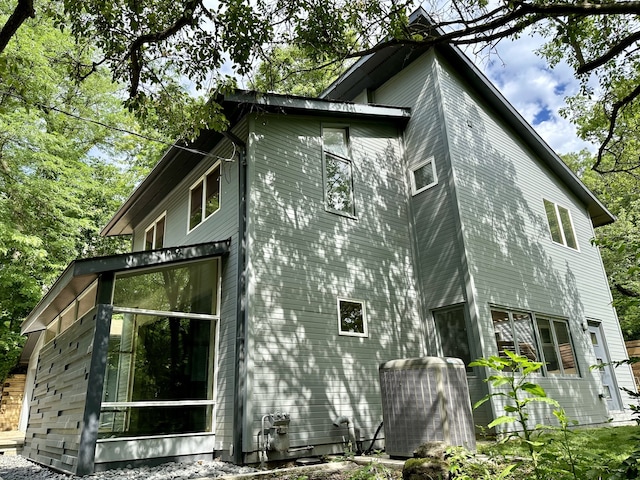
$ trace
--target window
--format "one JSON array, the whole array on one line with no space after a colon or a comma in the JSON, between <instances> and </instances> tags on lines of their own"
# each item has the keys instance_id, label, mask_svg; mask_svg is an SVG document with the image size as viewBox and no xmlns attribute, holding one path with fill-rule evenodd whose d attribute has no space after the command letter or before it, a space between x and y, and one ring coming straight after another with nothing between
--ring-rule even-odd
<instances>
[{"instance_id":1,"label":"window","mask_svg":"<svg viewBox=\"0 0 640 480\"><path fill-rule=\"evenodd\" d=\"M366 337L368 336L366 319L366 314L364 302L356 300L342 299L338 299L338 308L339 334L342 335Z\"/></svg>"},{"instance_id":2,"label":"window","mask_svg":"<svg viewBox=\"0 0 640 480\"><path fill-rule=\"evenodd\" d=\"M189 230L193 229L214 213L219 210L220 204L220 162L217 162L213 167L190 188L189 209Z\"/></svg>"},{"instance_id":3,"label":"window","mask_svg":"<svg viewBox=\"0 0 640 480\"><path fill-rule=\"evenodd\" d=\"M208 260L123 274L116 277L113 299L114 312L112 317L100 418L99 438L107 438L209 432L213 429L215 329L217 319L218 260Z\"/></svg>"},{"instance_id":4,"label":"window","mask_svg":"<svg viewBox=\"0 0 640 480\"><path fill-rule=\"evenodd\" d=\"M537 323L540 336L542 350L547 373L551 374L570 375L578 375L577 365L570 337L568 326L566 322L562 320L537 317Z\"/></svg>"},{"instance_id":5,"label":"window","mask_svg":"<svg viewBox=\"0 0 640 480\"><path fill-rule=\"evenodd\" d=\"M144 250L159 249L163 247L164 243L164 237L166 217L166 211L149 227L145 231L145 243Z\"/></svg>"},{"instance_id":6,"label":"window","mask_svg":"<svg viewBox=\"0 0 640 480\"><path fill-rule=\"evenodd\" d=\"M491 313L494 326L496 341L500 357L506 357L505 350L524 356L533 361L541 361L537 346L532 319L530 314L523 312L519 312L496 310L491 309Z\"/></svg>"},{"instance_id":7,"label":"window","mask_svg":"<svg viewBox=\"0 0 640 480\"><path fill-rule=\"evenodd\" d=\"M349 157L348 128L323 128L324 171L325 175L325 204L328 211L355 217L355 211L353 185L353 170L352 163Z\"/></svg>"},{"instance_id":8,"label":"window","mask_svg":"<svg viewBox=\"0 0 640 480\"><path fill-rule=\"evenodd\" d=\"M472 355L470 350L467 332L464 307L460 306L452 309L442 310L433 312L434 320L442 354L446 357L460 358L465 364L468 372L473 370L468 366L472 359Z\"/></svg>"},{"instance_id":9,"label":"window","mask_svg":"<svg viewBox=\"0 0 640 480\"><path fill-rule=\"evenodd\" d=\"M413 195L415 195L437 184L437 177L435 165L435 161L432 157L427 160L419 165L419 166L412 170L411 179Z\"/></svg>"},{"instance_id":10,"label":"window","mask_svg":"<svg viewBox=\"0 0 640 480\"><path fill-rule=\"evenodd\" d=\"M575 353L570 337L568 323L563 320L522 312L493 309L491 310L499 356L506 357L504 351L508 350L526 357L531 360L543 363L543 373L550 375L579 375ZM537 337L535 332L533 317L537 328Z\"/></svg>"},{"instance_id":11,"label":"window","mask_svg":"<svg viewBox=\"0 0 640 480\"><path fill-rule=\"evenodd\" d=\"M578 249L578 245L576 239L569 210L552 202L545 199L544 201L544 205L552 240L556 243L564 245L573 249Z\"/></svg>"}]
</instances>

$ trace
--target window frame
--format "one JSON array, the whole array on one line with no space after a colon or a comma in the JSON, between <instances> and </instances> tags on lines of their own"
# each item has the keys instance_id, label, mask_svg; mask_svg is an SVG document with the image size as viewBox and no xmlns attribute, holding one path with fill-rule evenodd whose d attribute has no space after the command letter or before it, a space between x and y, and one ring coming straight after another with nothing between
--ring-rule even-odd
<instances>
[{"instance_id":1,"label":"window frame","mask_svg":"<svg viewBox=\"0 0 640 480\"><path fill-rule=\"evenodd\" d=\"M431 310L431 316L435 330L438 352L442 356L449 357L445 354L441 330L438 326L438 322L436 318L437 314L447 314L454 311L461 310L463 318L465 339L469 357L469 362L464 364L468 376L475 376L475 369L469 365L477 356L470 338L471 326L469 319L468 309L465 303L451 305ZM461 357L453 357L457 359Z\"/></svg>"},{"instance_id":2,"label":"window frame","mask_svg":"<svg viewBox=\"0 0 640 480\"><path fill-rule=\"evenodd\" d=\"M101 400L100 412L129 408L177 407L206 406L211 408L205 431L196 432L192 434L210 434L216 431L217 390L219 367L218 361L220 348L220 315L222 274L221 269L222 263L220 257L214 259L216 266L216 285L213 294L214 303L211 314L158 310L117 306L113 306L113 314L128 314L154 316L169 316L173 318L205 320L211 322L209 346L211 353L211 360L208 365L207 374L209 384L207 388L207 399L201 400L192 400L126 401L112 402ZM191 434L172 433L170 434L144 434L114 437L116 441L146 438L165 438ZM165 267L150 267L141 269L135 273L141 274L152 271L159 270ZM179 262L180 267L193 263L211 261L208 259ZM116 280L119 275L127 276L131 272L116 272ZM115 289L115 282L114 280L111 295L111 304L113 304L113 297ZM98 442L111 441L108 437L98 438ZM166 268L176 268L175 264Z\"/></svg>"},{"instance_id":3,"label":"window frame","mask_svg":"<svg viewBox=\"0 0 640 480\"><path fill-rule=\"evenodd\" d=\"M211 217L220 211L222 203L221 183L222 173L222 164L221 160L217 160L210 168L195 181L190 185L188 193L187 224L187 234L189 234ZM218 168L218 208L207 215L206 211L207 195L207 177ZM191 228L192 206L193 196L192 192L200 186L202 187L202 195L200 209L200 220Z\"/></svg>"},{"instance_id":4,"label":"window frame","mask_svg":"<svg viewBox=\"0 0 640 480\"><path fill-rule=\"evenodd\" d=\"M366 301L352 298L341 297L337 297L337 303L336 301L337 308L338 332L340 336L345 336L365 338L369 337L367 321L367 316ZM354 303L360 304L362 313L362 326L363 332L348 331L342 330L342 319L341 302L345 302Z\"/></svg>"},{"instance_id":5,"label":"window frame","mask_svg":"<svg viewBox=\"0 0 640 480\"><path fill-rule=\"evenodd\" d=\"M560 245L575 251L580 251L579 244L574 223L570 209L553 201L543 198L543 203L549 234L553 243L557 245ZM558 225L561 241L559 242L554 239L551 224L551 220L549 217L549 213L547 209L547 204L552 205L555 217L555 221ZM567 241L565 227L570 229L575 247L571 246ZM568 226L564 224L560 213L560 209L566 211L569 221Z\"/></svg>"},{"instance_id":6,"label":"window frame","mask_svg":"<svg viewBox=\"0 0 640 480\"><path fill-rule=\"evenodd\" d=\"M438 181L435 158L432 155L425 160L420 163L414 167L411 168L410 173L411 186L412 192L412 197L437 185ZM431 164L434 181L429 184L419 188L417 187L415 175L417 171L424 167L428 165L430 162Z\"/></svg>"},{"instance_id":7,"label":"window frame","mask_svg":"<svg viewBox=\"0 0 640 480\"><path fill-rule=\"evenodd\" d=\"M535 325L539 338L539 343L541 358L544 364L544 369L547 376L552 377L566 377L581 378L581 373L571 332L570 323L567 319L541 314L535 315L534 313ZM560 346L557 337L555 323L564 325L569 340L569 344L575 365L576 373L565 373ZM543 342L538 321L545 321L549 322L552 343L550 344L554 349L560 373L549 372L547 365L547 360L544 351L544 346L549 344Z\"/></svg>"},{"instance_id":8,"label":"window frame","mask_svg":"<svg viewBox=\"0 0 640 480\"><path fill-rule=\"evenodd\" d=\"M321 128L322 152L322 168L323 190L324 205L327 212L343 216L348 218L357 219L357 211L355 201L355 171L351 146L350 127L345 125L323 125ZM329 206L328 201L329 195L327 183L328 179L327 170L327 157L331 157L338 161L346 163L349 168L349 180L351 207L350 212L333 208ZM324 139L326 130L343 130L346 144L346 148L348 157L331 152L326 148Z\"/></svg>"},{"instance_id":9,"label":"window frame","mask_svg":"<svg viewBox=\"0 0 640 480\"><path fill-rule=\"evenodd\" d=\"M536 351L538 358L536 361L542 363L542 367L538 373L547 378L582 378L581 372L571 330L570 321L566 318L529 311L525 309L508 308L494 305L490 305L490 312L498 312L508 314L510 328L512 333L515 353L524 356L520 351L520 343L516 329L514 327L513 314L524 314L528 316L532 330ZM554 326L554 322L562 323L566 328L569 340L569 343L575 364L576 373L564 373L564 369ZM544 353L544 347L549 344L543 342L538 323L538 320L548 321L550 326L550 331L556 356L561 373L554 373L548 371L546 359ZM497 335L495 335L497 353L500 357L500 348L497 342ZM492 323L495 332L495 323L492 315Z\"/></svg>"},{"instance_id":10,"label":"window frame","mask_svg":"<svg viewBox=\"0 0 640 480\"><path fill-rule=\"evenodd\" d=\"M165 211L160 215L145 229L144 234L144 240L143 251L153 250L159 248L163 248L166 232L166 224L167 226L166 217L166 211ZM157 228L160 221L164 220L164 227L162 231L162 245L158 246ZM151 248L147 248L147 236L150 231L153 231L153 240L151 246Z\"/></svg>"}]
</instances>

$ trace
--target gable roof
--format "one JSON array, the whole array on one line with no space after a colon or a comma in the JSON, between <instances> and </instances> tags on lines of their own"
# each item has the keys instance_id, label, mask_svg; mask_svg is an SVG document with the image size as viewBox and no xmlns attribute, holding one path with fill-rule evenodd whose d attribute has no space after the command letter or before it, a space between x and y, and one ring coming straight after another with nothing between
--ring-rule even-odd
<instances>
[{"instance_id":1,"label":"gable roof","mask_svg":"<svg viewBox=\"0 0 640 480\"><path fill-rule=\"evenodd\" d=\"M177 183L202 161L206 152L210 152L224 137L223 133L205 129L193 143L182 142L168 149L157 164L101 231L101 235L108 236L131 234L135 225L139 224L154 207L171 192ZM404 124L410 119L410 108L383 106L305 97L260 93L238 90L233 93L221 96L217 101L222 105L231 129L236 124L246 115L253 112L276 113L285 115L330 116L334 118L351 118L384 120Z\"/></svg>"},{"instance_id":2,"label":"gable roof","mask_svg":"<svg viewBox=\"0 0 640 480\"><path fill-rule=\"evenodd\" d=\"M419 57L432 48L442 55L453 68L463 79L505 122L533 152L586 206L595 228L615 221L615 217L582 182L497 89L458 47L447 44L443 44L433 47L418 45L393 45L361 58L321 94L321 98L336 100L350 100L366 89L375 89L379 87ZM410 24L432 25L427 14L421 7L410 16Z\"/></svg>"}]
</instances>

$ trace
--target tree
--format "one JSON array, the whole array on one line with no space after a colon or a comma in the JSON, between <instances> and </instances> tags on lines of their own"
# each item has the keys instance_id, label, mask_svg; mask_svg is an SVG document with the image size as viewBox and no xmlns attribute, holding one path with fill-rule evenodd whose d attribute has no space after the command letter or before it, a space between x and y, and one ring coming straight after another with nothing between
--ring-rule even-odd
<instances>
[{"instance_id":1,"label":"tree","mask_svg":"<svg viewBox=\"0 0 640 480\"><path fill-rule=\"evenodd\" d=\"M15 365L23 339L18 334L21 322L68 263L76 258L117 252L127 249L126 241L100 238L99 229L126 197L139 173L137 169L126 170L118 161L134 165L138 154L158 148L136 136L103 127L107 124L119 125L120 129L137 129L135 121L122 107L121 97L108 72L100 70L83 82L68 81L76 60L87 61L92 52L88 45L77 44L71 36L54 27L50 19L41 16L27 26L23 26L18 37L6 47L0 62L0 378ZM108 155L112 159L109 163L103 159Z\"/></svg>"},{"instance_id":2,"label":"tree","mask_svg":"<svg viewBox=\"0 0 640 480\"><path fill-rule=\"evenodd\" d=\"M224 128L226 124L215 101L203 101L236 84L231 76L222 74L225 64L231 65L236 75L248 75L256 61L276 57L282 45L294 45L305 50L318 63L327 58L338 61L362 56L390 45L494 45L502 39L525 34L530 27L548 39L548 44L541 52L552 65L561 59L567 60L583 83L584 91L592 94L609 125L593 168L601 171L639 168L638 163L603 166L603 158L619 153L615 146L625 139L618 123L627 112L636 110L640 87L637 69L640 53L637 45L640 35L636 19L640 9L640 2L612 0L594 2L563 0L521 0L493 3L483 0L453 0L449 2L394 0L367 0L352 2L343 0L250 2L246 0L223 0L211 4L200 0L58 0L40 3L35 0L3 0L5 7L11 6L0 31L0 53L32 18L50 12L56 15L61 28L69 29L78 40L89 39L96 42L100 53L89 59L76 59L75 76L85 79L102 66L108 66L116 79L128 85L128 106L144 115L152 111L159 120L169 118L164 127L180 126L173 130L191 138L202 128ZM432 22L409 27L408 15L416 6L423 6ZM589 80L594 77L599 81L598 93L589 87ZM188 80L187 85L174 81L177 74ZM188 93L190 89L201 93L196 99ZM622 86L619 79L632 79Z\"/></svg>"},{"instance_id":3,"label":"tree","mask_svg":"<svg viewBox=\"0 0 640 480\"><path fill-rule=\"evenodd\" d=\"M276 47L270 52L270 56L260 63L255 74L250 83L250 88L257 91L278 93L312 97L316 97L336 79L342 70L342 63L334 59L325 58L320 63L309 55L303 48L295 45L289 45L284 47Z\"/></svg>"},{"instance_id":4,"label":"tree","mask_svg":"<svg viewBox=\"0 0 640 480\"><path fill-rule=\"evenodd\" d=\"M565 156L564 160L581 178L584 183L601 199L618 219L612 224L600 227L596 231L595 241L600 249L613 298L613 305L617 310L625 340L640 339L640 278L638 274L640 270L640 200L637 195L640 188L640 183L637 178L625 172L609 173L604 175L594 171L590 168L594 161L593 155L584 151L579 153Z\"/></svg>"}]
</instances>

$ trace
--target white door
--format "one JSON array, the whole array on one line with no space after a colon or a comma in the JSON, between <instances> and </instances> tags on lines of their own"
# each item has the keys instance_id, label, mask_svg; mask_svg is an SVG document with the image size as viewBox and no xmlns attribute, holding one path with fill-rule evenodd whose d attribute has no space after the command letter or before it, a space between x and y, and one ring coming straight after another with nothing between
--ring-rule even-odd
<instances>
[{"instance_id":1,"label":"white door","mask_svg":"<svg viewBox=\"0 0 640 480\"><path fill-rule=\"evenodd\" d=\"M613 366L607 365L598 370L600 373L603 386L603 390L601 394L606 401L609 410L621 410L621 402L618 390L613 373ZM610 360L606 346L604 342L600 325L590 324L589 329L593 349L597 364L608 364Z\"/></svg>"}]
</instances>

